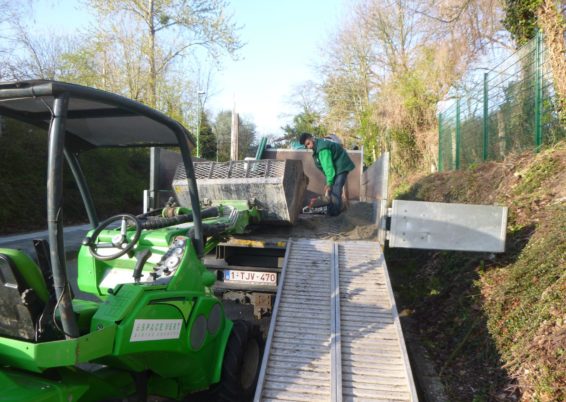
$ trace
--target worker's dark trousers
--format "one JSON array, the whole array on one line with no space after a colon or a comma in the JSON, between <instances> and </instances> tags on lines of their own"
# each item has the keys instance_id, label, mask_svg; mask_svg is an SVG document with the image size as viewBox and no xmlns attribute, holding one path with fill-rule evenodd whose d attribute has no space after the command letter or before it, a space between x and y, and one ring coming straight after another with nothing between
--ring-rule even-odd
<instances>
[{"instance_id":1,"label":"worker's dark trousers","mask_svg":"<svg viewBox=\"0 0 566 402\"><path fill-rule=\"evenodd\" d=\"M328 215L332 216L336 216L340 214L341 210L342 202L342 194L343 188L346 182L348 172L344 172L339 174L335 176L335 180L333 185L331 189L330 199L330 203L328 206Z\"/></svg>"}]
</instances>

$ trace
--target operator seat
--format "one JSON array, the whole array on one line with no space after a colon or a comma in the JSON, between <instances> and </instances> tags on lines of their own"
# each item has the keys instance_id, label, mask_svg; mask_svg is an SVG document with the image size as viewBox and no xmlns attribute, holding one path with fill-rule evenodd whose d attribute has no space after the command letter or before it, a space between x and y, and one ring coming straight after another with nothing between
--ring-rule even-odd
<instances>
[{"instance_id":1,"label":"operator seat","mask_svg":"<svg viewBox=\"0 0 566 402\"><path fill-rule=\"evenodd\" d=\"M20 250L6 249L0 249L0 318L0 336L34 341L36 334L36 324L50 296L44 279L38 266L30 257Z\"/></svg>"},{"instance_id":2,"label":"operator seat","mask_svg":"<svg viewBox=\"0 0 566 402\"><path fill-rule=\"evenodd\" d=\"M21 250L6 249L0 248L0 336L4 336L28 341L51 340L58 338L62 335L59 330L53 328L52 319L55 302L54 291L50 291L45 279L37 263ZM90 331L90 320L99 307L99 303L92 301L73 299L72 304L81 335ZM58 322L60 318L57 311L55 318ZM38 331L38 326L41 326L41 331Z\"/></svg>"}]
</instances>

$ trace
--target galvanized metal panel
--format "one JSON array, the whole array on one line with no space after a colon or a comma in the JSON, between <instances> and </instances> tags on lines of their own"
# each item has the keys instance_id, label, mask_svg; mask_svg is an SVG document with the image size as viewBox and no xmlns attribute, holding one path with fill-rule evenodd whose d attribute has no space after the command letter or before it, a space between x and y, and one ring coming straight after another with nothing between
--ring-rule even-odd
<instances>
[{"instance_id":1,"label":"galvanized metal panel","mask_svg":"<svg viewBox=\"0 0 566 402\"><path fill-rule=\"evenodd\" d=\"M387 209L388 189L389 167L389 152L384 152L379 159L363 172L362 179L362 199L365 201L374 201L374 212L375 222L378 226L378 241L382 246L385 245L386 235L386 221Z\"/></svg>"},{"instance_id":2,"label":"galvanized metal panel","mask_svg":"<svg viewBox=\"0 0 566 402\"><path fill-rule=\"evenodd\" d=\"M199 196L201 200L207 199L214 203L218 203L228 200L253 200L255 204L259 208L262 215L262 223L294 223L303 207L302 201L306 185L306 177L303 172L301 162L297 160L262 160L254 161L210 162L194 162ZM178 200L181 206L189 206L189 196L183 166L179 165L173 181L173 186Z\"/></svg>"},{"instance_id":3,"label":"galvanized metal panel","mask_svg":"<svg viewBox=\"0 0 566 402\"><path fill-rule=\"evenodd\" d=\"M507 207L496 206L410 201L394 200L392 205L391 224L389 236L389 247L449 250L495 252L505 252L507 213Z\"/></svg>"},{"instance_id":4,"label":"galvanized metal panel","mask_svg":"<svg viewBox=\"0 0 566 402\"><path fill-rule=\"evenodd\" d=\"M385 152L370 166L362 174L362 201L382 200L388 198L388 187L389 165L389 153Z\"/></svg>"},{"instance_id":5,"label":"galvanized metal panel","mask_svg":"<svg viewBox=\"0 0 566 402\"><path fill-rule=\"evenodd\" d=\"M312 151L304 149L292 150L294 149L265 149L263 156L266 159L289 160L301 160L305 174L308 178L308 184L304 199L305 206L312 197L322 194L324 190L325 180L323 173L315 166L312 156ZM346 150L352 160L355 166L354 170L349 173L346 184L347 195L349 200L360 200L362 183L361 185L363 166L363 151Z\"/></svg>"}]
</instances>

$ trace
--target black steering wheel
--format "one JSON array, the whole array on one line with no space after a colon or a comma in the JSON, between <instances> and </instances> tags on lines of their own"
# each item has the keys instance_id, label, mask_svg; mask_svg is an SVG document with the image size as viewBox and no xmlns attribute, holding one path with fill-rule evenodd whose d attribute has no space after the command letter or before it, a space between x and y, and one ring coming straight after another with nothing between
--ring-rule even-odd
<instances>
[{"instance_id":1,"label":"black steering wheel","mask_svg":"<svg viewBox=\"0 0 566 402\"><path fill-rule=\"evenodd\" d=\"M87 243L90 251L93 256L99 260L105 261L115 259L131 251L140 238L142 228L142 224L134 215L128 214L118 214L107 219L100 223L98 227L95 229ZM116 221L121 221L120 232L113 237L111 243L96 243L98 237L104 229ZM135 234L129 243L127 237L128 221L133 223L135 227ZM98 249L102 249L105 248L117 248L121 250L112 254L102 255L97 252Z\"/></svg>"}]
</instances>

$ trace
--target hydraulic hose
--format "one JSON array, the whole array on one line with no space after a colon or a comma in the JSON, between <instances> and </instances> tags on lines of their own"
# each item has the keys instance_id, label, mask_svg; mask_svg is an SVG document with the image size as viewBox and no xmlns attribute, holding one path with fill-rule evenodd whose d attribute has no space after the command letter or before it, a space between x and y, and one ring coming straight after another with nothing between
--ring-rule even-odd
<instances>
[{"instance_id":1,"label":"hydraulic hose","mask_svg":"<svg viewBox=\"0 0 566 402\"><path fill-rule=\"evenodd\" d=\"M171 217L164 217L156 216L148 217L148 220L142 223L142 229L158 229L189 222L193 222L194 218L192 213L188 213L190 214L179 215ZM205 210L201 211L201 216L203 219L206 218L215 217L219 216L219 212L220 212L218 207L212 207Z\"/></svg>"}]
</instances>

